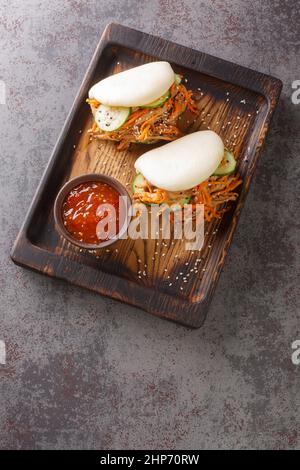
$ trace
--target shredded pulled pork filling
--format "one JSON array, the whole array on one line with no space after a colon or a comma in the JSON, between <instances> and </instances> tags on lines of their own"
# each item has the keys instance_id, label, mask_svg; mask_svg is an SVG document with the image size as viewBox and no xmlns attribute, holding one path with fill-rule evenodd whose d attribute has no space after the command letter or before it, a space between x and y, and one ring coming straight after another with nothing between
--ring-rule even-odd
<instances>
[{"instance_id":1,"label":"shredded pulled pork filling","mask_svg":"<svg viewBox=\"0 0 300 470\"><path fill-rule=\"evenodd\" d=\"M237 175L229 175L227 176L213 176L196 187L194 191L194 204L204 204L204 217L206 221L210 221L214 218L221 218L222 214L228 209L223 205L230 201L235 201L239 194L234 190L243 182Z\"/></svg>"},{"instance_id":2,"label":"shredded pulled pork filling","mask_svg":"<svg viewBox=\"0 0 300 470\"><path fill-rule=\"evenodd\" d=\"M145 180L139 188L139 191L134 194L134 199L144 203L160 204L164 203L170 205L175 203L183 206L188 201L195 209L197 204L204 204L204 219L208 222L215 218L221 218L222 214L228 209L224 206L227 202L236 200L239 194L234 190L243 182L238 176L232 175L226 176L212 176L208 179L189 191L170 192L153 187Z\"/></svg>"},{"instance_id":3,"label":"shredded pulled pork filling","mask_svg":"<svg viewBox=\"0 0 300 470\"><path fill-rule=\"evenodd\" d=\"M158 141L172 141L182 136L182 133L177 126L179 116L187 109L194 113L199 112L196 104L192 97L193 93L191 90L187 90L184 85L174 83L170 90L170 97L163 105L157 108L138 108L132 113L122 127L116 131L109 132L105 132L100 129L95 122L89 132L92 138L103 140L110 140L119 142L118 149L121 150L128 148L131 143L154 143ZM90 104L93 114L100 104L94 99L86 100Z\"/></svg>"}]
</instances>

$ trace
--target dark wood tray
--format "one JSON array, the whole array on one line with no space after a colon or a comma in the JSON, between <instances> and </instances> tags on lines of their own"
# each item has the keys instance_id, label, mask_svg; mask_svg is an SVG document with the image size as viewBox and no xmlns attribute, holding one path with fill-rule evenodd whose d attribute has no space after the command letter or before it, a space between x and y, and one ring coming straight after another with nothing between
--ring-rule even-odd
<instances>
[{"instance_id":1,"label":"dark wood tray","mask_svg":"<svg viewBox=\"0 0 300 470\"><path fill-rule=\"evenodd\" d=\"M203 322L236 227L249 187L282 87L280 80L160 38L116 24L111 24L106 27L54 150L46 170L10 255L15 263L142 308L155 315L173 320L192 327L199 327ZM97 253L83 252L63 240L56 231L53 220L53 204L57 193L64 182L80 174L98 171L114 176L124 184L132 181L134 171L133 164L137 156L146 150L141 144L132 151L117 151L114 144L108 142L87 144L86 130L91 126L91 116L89 108L85 102L90 86L98 80L111 74L153 60L165 60L171 63L175 71L183 74L188 80L188 87L201 93L201 110L199 119L190 131L210 128L219 133L238 158L239 172L243 180L239 198L223 218L206 226L205 244L200 254L184 250L181 241L123 240Z\"/></svg>"}]
</instances>

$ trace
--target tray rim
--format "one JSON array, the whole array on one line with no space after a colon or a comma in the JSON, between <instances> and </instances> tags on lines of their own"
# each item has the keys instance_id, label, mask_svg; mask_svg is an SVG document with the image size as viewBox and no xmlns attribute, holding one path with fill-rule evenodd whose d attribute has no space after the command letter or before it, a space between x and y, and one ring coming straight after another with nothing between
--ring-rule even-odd
<instances>
[{"instance_id":1,"label":"tray rim","mask_svg":"<svg viewBox=\"0 0 300 470\"><path fill-rule=\"evenodd\" d=\"M200 327L205 319L208 307L211 300L227 255L237 225L241 210L244 204L258 159L261 153L274 111L278 102L283 84L278 78L254 70L176 43L117 23L110 23L105 28L91 60L55 145L49 160L12 248L10 255L14 263L19 265L50 276L68 281L75 285L80 286L107 296L141 308L152 314L178 322L190 327ZM43 188L48 183L60 153L64 140L72 125L77 109L83 98L83 90L90 79L105 48L114 45L128 48L202 73L263 95L268 104L265 119L260 131L260 141L253 150L253 161L252 166L249 170L249 183L247 188L243 188L243 198L234 212L224 239L223 254L215 275L211 282L210 290L204 299L189 300L182 297L176 297L172 295L99 270L89 266L89 271L94 271L99 280L98 285L87 284L73 276L70 280L69 270L70 264L77 268L82 264L68 258L68 269L64 264L65 258L32 243L27 234ZM154 296L162 298L162 303L167 299L167 305L161 310L153 307L150 302ZM164 50L155 56L151 47L151 41L157 41L163 46ZM186 318L178 318L173 309L189 309L185 314ZM247 72L247 85L244 80L239 80L236 75ZM181 53L180 61L177 54L172 56L172 47L176 47L176 51ZM32 261L42 258L43 262L38 266ZM235 68L234 80L228 76ZM127 287L123 293L120 281ZM47 269L47 264L51 260L52 268ZM114 291L105 285L110 286L115 285ZM217 66L221 69L222 73L216 71ZM60 273L55 269L59 265Z\"/></svg>"}]
</instances>

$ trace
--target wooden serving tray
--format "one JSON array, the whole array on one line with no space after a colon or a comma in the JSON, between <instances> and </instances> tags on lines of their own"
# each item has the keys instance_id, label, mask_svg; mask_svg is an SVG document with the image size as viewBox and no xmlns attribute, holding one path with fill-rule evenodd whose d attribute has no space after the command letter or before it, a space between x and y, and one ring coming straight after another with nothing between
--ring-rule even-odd
<instances>
[{"instance_id":1,"label":"wooden serving tray","mask_svg":"<svg viewBox=\"0 0 300 470\"><path fill-rule=\"evenodd\" d=\"M12 260L18 264L139 307L155 315L173 320L191 327L199 327L203 322L236 227L249 187L282 87L280 80L160 38L116 24L110 24L105 29L37 191L23 225L12 250ZM165 60L171 63L175 71L181 74L188 80L186 86L200 93L200 111L199 118L188 131L210 128L220 134L226 145L238 158L238 169L243 181L239 198L222 218L205 226L205 243L201 252L186 251L181 240L121 240L109 248L93 253L81 251L61 238L54 226L53 215L53 203L60 188L67 180L84 173L99 172L114 176L131 191L135 159L149 148L138 144L132 151L117 151L115 143L105 142L88 143L87 130L91 125L91 112L85 101L90 87L97 81L112 74L154 60Z\"/></svg>"}]
</instances>

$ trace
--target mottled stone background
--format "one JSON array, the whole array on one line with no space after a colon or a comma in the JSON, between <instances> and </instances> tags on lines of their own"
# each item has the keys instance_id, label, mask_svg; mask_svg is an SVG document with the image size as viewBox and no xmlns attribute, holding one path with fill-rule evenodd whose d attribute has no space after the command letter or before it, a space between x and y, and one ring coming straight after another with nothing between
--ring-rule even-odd
<instances>
[{"instance_id":1,"label":"mottled stone background","mask_svg":"<svg viewBox=\"0 0 300 470\"><path fill-rule=\"evenodd\" d=\"M300 367L291 363L291 342L300 338L299 311L299 212L300 105L293 105L291 83L300 77L300 30L299 1L281 0L210 0L152 0L148 1L130 0L52 0L0 0L0 77L7 85L7 105L0 105L1 169L0 173L1 243L0 337L7 344L7 365L0 367L0 448L177 448L300 448L299 407ZM9 252L104 27L113 20L277 76L284 81L283 94L231 249L204 328L193 331L158 319L139 310L17 267L9 260Z\"/></svg>"}]
</instances>

